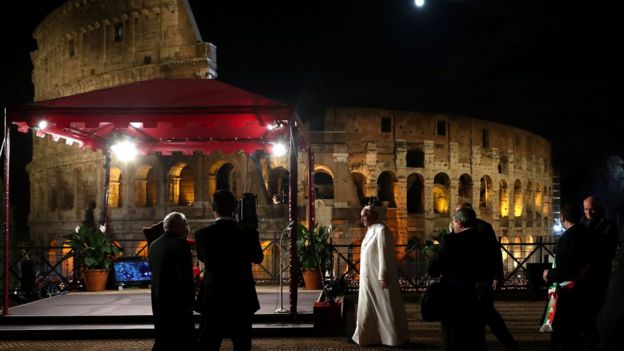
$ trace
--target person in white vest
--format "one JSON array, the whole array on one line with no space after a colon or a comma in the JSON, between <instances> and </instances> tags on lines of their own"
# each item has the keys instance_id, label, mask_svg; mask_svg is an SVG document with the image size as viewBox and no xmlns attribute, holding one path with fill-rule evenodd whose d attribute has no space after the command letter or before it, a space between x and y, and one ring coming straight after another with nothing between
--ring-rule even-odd
<instances>
[{"instance_id":1,"label":"person in white vest","mask_svg":"<svg viewBox=\"0 0 624 351\"><path fill-rule=\"evenodd\" d=\"M386 225L378 221L378 215L371 206L366 206L361 212L361 221L368 230L361 245L360 262L360 280L356 322L356 329L352 339L355 343L363 346L381 344L391 346L398 346L406 344L409 340L407 317L399 285L397 262L393 235Z\"/></svg>"}]
</instances>

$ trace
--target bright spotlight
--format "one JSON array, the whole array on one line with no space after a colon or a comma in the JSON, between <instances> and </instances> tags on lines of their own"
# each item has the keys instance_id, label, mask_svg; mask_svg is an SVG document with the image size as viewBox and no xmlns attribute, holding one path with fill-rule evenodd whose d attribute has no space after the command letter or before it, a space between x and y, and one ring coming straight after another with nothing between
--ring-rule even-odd
<instances>
[{"instance_id":1,"label":"bright spotlight","mask_svg":"<svg viewBox=\"0 0 624 351\"><path fill-rule=\"evenodd\" d=\"M274 145L273 143L273 148L272 152L275 156L280 157L286 155L287 151L287 150L284 144L280 143L275 143Z\"/></svg>"},{"instance_id":2,"label":"bright spotlight","mask_svg":"<svg viewBox=\"0 0 624 351\"><path fill-rule=\"evenodd\" d=\"M425 1L423 0L415 0L415 4L417 7L421 7L424 6Z\"/></svg>"},{"instance_id":3,"label":"bright spotlight","mask_svg":"<svg viewBox=\"0 0 624 351\"><path fill-rule=\"evenodd\" d=\"M43 120L41 120L38 124L38 126L39 130L43 130L47 128L48 124L47 121Z\"/></svg>"},{"instance_id":4,"label":"bright spotlight","mask_svg":"<svg viewBox=\"0 0 624 351\"><path fill-rule=\"evenodd\" d=\"M125 162L133 160L138 154L135 144L129 141L121 141L111 146L111 150L119 160Z\"/></svg>"}]
</instances>

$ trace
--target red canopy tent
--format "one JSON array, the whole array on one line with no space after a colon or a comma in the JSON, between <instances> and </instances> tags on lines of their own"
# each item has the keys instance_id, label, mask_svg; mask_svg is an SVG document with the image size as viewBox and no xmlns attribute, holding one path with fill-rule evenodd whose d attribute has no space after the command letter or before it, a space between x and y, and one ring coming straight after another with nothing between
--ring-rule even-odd
<instances>
[{"instance_id":1,"label":"red canopy tent","mask_svg":"<svg viewBox=\"0 0 624 351\"><path fill-rule=\"evenodd\" d=\"M86 147L103 150L106 157L106 167L110 162L109 152L112 143L120 139L131 139L136 145L138 151L144 154L159 152L166 155L175 152L190 154L196 151L208 153L218 150L227 153L241 151L249 154L259 150L270 152L277 141L290 141L290 204L289 219L291 223L297 223L297 148L305 140L301 122L292 107L216 80L190 79L155 79L66 97L21 105L7 111L5 126L17 125L19 131L26 132L31 128L38 133L50 134L57 138L64 138L69 143L76 142ZM8 314L9 220L9 190L10 128L6 128L5 141L5 189L6 193L5 250L4 314ZM291 226L290 239L290 314L296 314L297 298L297 287L296 226ZM312 223L312 197L308 196L308 226ZM309 187L312 188L312 167L308 167ZM105 193L108 187L105 183Z\"/></svg>"}]
</instances>

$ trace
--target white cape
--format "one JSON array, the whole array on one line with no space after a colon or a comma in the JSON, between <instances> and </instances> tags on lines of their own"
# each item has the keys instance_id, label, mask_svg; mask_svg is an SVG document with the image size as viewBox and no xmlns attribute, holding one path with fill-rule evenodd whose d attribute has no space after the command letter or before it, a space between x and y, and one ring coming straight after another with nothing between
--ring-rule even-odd
<instances>
[{"instance_id":1,"label":"white cape","mask_svg":"<svg viewBox=\"0 0 624 351\"><path fill-rule=\"evenodd\" d=\"M357 344L362 345L384 344L390 346L396 346L406 344L409 338L407 318L402 295L399 287L397 263L393 236L389 229L382 223L375 223L369 227L361 246L360 261L360 281L356 323L356 329L352 338ZM388 289L382 289L379 280L384 280L389 284Z\"/></svg>"}]
</instances>

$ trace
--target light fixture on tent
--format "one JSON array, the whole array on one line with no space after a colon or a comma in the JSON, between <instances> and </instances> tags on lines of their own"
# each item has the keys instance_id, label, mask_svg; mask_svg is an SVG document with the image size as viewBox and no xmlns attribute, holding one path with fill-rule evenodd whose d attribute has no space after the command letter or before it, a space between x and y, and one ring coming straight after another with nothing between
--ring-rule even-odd
<instances>
[{"instance_id":1,"label":"light fixture on tent","mask_svg":"<svg viewBox=\"0 0 624 351\"><path fill-rule=\"evenodd\" d=\"M138 154L138 151L136 147L136 144L128 140L122 140L117 142L111 146L111 150L119 160L125 162L133 160Z\"/></svg>"},{"instance_id":2,"label":"light fixture on tent","mask_svg":"<svg viewBox=\"0 0 624 351\"><path fill-rule=\"evenodd\" d=\"M282 121L278 120L272 123L267 125L267 129L270 131L274 130L279 129L284 125Z\"/></svg>"},{"instance_id":3,"label":"light fixture on tent","mask_svg":"<svg viewBox=\"0 0 624 351\"><path fill-rule=\"evenodd\" d=\"M40 130L44 130L46 129L48 125L47 121L43 120L41 120L38 124L38 129Z\"/></svg>"},{"instance_id":4,"label":"light fixture on tent","mask_svg":"<svg viewBox=\"0 0 624 351\"><path fill-rule=\"evenodd\" d=\"M425 2L425 0L415 0L415 2L414 2L417 7L421 7L424 6Z\"/></svg>"},{"instance_id":5,"label":"light fixture on tent","mask_svg":"<svg viewBox=\"0 0 624 351\"><path fill-rule=\"evenodd\" d=\"M286 147L283 143L279 142L275 142L277 143L272 143L273 146L272 151L273 155L280 157L285 156L288 151Z\"/></svg>"}]
</instances>

